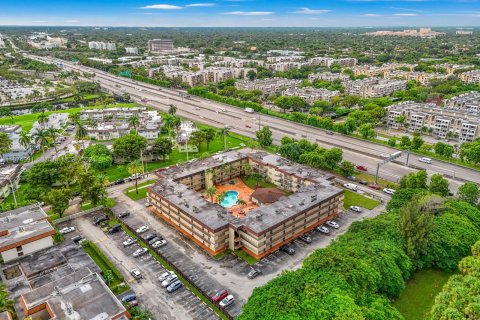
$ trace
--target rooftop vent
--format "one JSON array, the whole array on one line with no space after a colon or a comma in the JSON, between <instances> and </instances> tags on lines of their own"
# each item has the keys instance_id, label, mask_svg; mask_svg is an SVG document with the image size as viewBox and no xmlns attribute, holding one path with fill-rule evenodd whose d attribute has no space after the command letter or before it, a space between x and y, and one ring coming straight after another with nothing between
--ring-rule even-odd
<instances>
[{"instance_id":1,"label":"rooftop vent","mask_svg":"<svg viewBox=\"0 0 480 320\"><path fill-rule=\"evenodd\" d=\"M199 213L200 211L198 207L197 206L193 206L192 209L194 213Z\"/></svg>"},{"instance_id":2,"label":"rooftop vent","mask_svg":"<svg viewBox=\"0 0 480 320\"><path fill-rule=\"evenodd\" d=\"M293 204L289 204L288 206L287 204L287 208L293 208L294 207Z\"/></svg>"},{"instance_id":3,"label":"rooftop vent","mask_svg":"<svg viewBox=\"0 0 480 320\"><path fill-rule=\"evenodd\" d=\"M311 202L313 202L317 200L317 195L312 195L311 198Z\"/></svg>"},{"instance_id":4,"label":"rooftop vent","mask_svg":"<svg viewBox=\"0 0 480 320\"><path fill-rule=\"evenodd\" d=\"M299 204L300 206L304 206L305 204L305 199L302 199Z\"/></svg>"},{"instance_id":5,"label":"rooftop vent","mask_svg":"<svg viewBox=\"0 0 480 320\"><path fill-rule=\"evenodd\" d=\"M258 221L262 220L263 214L259 213L259 214L255 216L256 220L258 220Z\"/></svg>"},{"instance_id":6,"label":"rooftop vent","mask_svg":"<svg viewBox=\"0 0 480 320\"><path fill-rule=\"evenodd\" d=\"M275 213L277 214L281 214L282 213L282 209L278 208L279 209L275 209Z\"/></svg>"},{"instance_id":7,"label":"rooftop vent","mask_svg":"<svg viewBox=\"0 0 480 320\"><path fill-rule=\"evenodd\" d=\"M180 191L178 191L177 194L178 197L181 198L182 198L183 193Z\"/></svg>"}]
</instances>

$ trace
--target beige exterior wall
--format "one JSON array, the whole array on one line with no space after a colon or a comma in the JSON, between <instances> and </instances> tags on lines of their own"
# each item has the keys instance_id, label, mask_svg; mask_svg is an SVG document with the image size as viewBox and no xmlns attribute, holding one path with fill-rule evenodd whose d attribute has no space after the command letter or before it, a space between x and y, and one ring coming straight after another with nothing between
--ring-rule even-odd
<instances>
[{"instance_id":1,"label":"beige exterior wall","mask_svg":"<svg viewBox=\"0 0 480 320\"><path fill-rule=\"evenodd\" d=\"M17 248L10 249L1 253L3 261L6 262L13 260L19 257L19 253L22 252L24 256L43 249L53 246L53 238L50 236L43 238L20 246L21 250L17 250Z\"/></svg>"}]
</instances>

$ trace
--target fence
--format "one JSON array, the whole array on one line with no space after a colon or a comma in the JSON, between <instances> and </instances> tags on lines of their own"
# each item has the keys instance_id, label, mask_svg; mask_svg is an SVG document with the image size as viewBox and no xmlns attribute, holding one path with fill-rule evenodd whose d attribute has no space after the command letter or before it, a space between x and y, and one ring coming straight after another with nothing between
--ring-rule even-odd
<instances>
[{"instance_id":1,"label":"fence","mask_svg":"<svg viewBox=\"0 0 480 320\"><path fill-rule=\"evenodd\" d=\"M99 211L105 208L104 207L103 205L101 206L99 206L83 211L57 219L53 221L55 225L63 222L72 220L82 216L86 215L90 213Z\"/></svg>"}]
</instances>

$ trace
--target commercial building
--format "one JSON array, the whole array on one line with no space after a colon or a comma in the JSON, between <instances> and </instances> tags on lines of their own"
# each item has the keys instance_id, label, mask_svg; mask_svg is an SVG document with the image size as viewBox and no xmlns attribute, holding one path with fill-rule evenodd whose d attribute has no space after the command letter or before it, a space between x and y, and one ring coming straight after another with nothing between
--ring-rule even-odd
<instances>
[{"instance_id":1,"label":"commercial building","mask_svg":"<svg viewBox=\"0 0 480 320\"><path fill-rule=\"evenodd\" d=\"M377 78L367 78L365 79L342 82L345 88L345 93L349 95L355 95L359 96L363 98L375 98L379 97L388 96L392 94L393 92L401 90L406 90L407 85L407 81L403 80L393 80Z\"/></svg>"},{"instance_id":2,"label":"commercial building","mask_svg":"<svg viewBox=\"0 0 480 320\"><path fill-rule=\"evenodd\" d=\"M297 88L303 82L300 80L282 78L274 77L276 78L260 79L256 79L252 81L244 80L236 81L235 86L237 89L246 90L258 90L263 91L264 95L275 94L279 94L285 90L291 90Z\"/></svg>"},{"instance_id":3,"label":"commercial building","mask_svg":"<svg viewBox=\"0 0 480 320\"><path fill-rule=\"evenodd\" d=\"M172 40L166 39L154 39L148 41L148 48L149 52L156 52L173 50L174 48L174 44Z\"/></svg>"},{"instance_id":4,"label":"commercial building","mask_svg":"<svg viewBox=\"0 0 480 320\"><path fill-rule=\"evenodd\" d=\"M20 134L22 131L21 126L17 125L0 125L0 132L3 132L7 134L9 139L12 141L12 145L11 150L7 153L0 155L1 160L3 157L4 162L12 162L17 163L30 157L32 153L32 148L28 147L26 148L20 144Z\"/></svg>"},{"instance_id":5,"label":"commercial building","mask_svg":"<svg viewBox=\"0 0 480 320\"><path fill-rule=\"evenodd\" d=\"M341 93L338 91L333 91L321 88L305 87L303 88L288 89L282 92L282 96L295 96L299 97L303 99L310 104L312 104L316 101L321 100L325 100L330 101L332 97L337 96Z\"/></svg>"},{"instance_id":6,"label":"commercial building","mask_svg":"<svg viewBox=\"0 0 480 320\"><path fill-rule=\"evenodd\" d=\"M434 104L426 104L407 101L389 107L387 118L387 123L390 128L400 128L401 126L396 120L398 116L405 116L406 120L404 126L410 131L430 131L436 137L445 139L449 135L457 136L461 142L471 142L480 137L480 113L473 114L463 110L456 110L451 108L439 107Z\"/></svg>"},{"instance_id":7,"label":"commercial building","mask_svg":"<svg viewBox=\"0 0 480 320\"><path fill-rule=\"evenodd\" d=\"M309 231L340 213L343 206L343 191L332 184L333 175L295 163L276 155L254 149L244 149L236 151L230 151L185 164L161 169L156 172L159 178L158 183L148 189L148 198L152 211L213 256L225 250L243 250L256 258L261 258L276 250L282 245ZM266 201L275 201L272 203L256 204L250 195L255 191L245 186L240 177L256 172L287 195L283 196L260 197ZM228 191L247 201L247 207L238 209L236 203L213 203L204 191L212 186L225 191L231 189L240 191Z\"/></svg>"},{"instance_id":8,"label":"commercial building","mask_svg":"<svg viewBox=\"0 0 480 320\"><path fill-rule=\"evenodd\" d=\"M480 84L480 70L471 70L473 71L469 71L462 73L459 74L460 79L464 82L470 84Z\"/></svg>"},{"instance_id":9,"label":"commercial building","mask_svg":"<svg viewBox=\"0 0 480 320\"><path fill-rule=\"evenodd\" d=\"M309 82L313 82L317 80L324 81L329 81L331 82L339 80L342 81L346 81L350 80L350 79L349 75L341 73L337 73L326 72L322 73L319 73L309 74L308 79Z\"/></svg>"},{"instance_id":10,"label":"commercial building","mask_svg":"<svg viewBox=\"0 0 480 320\"><path fill-rule=\"evenodd\" d=\"M4 262L7 262L49 247L53 245L53 236L56 232L49 222L46 214L40 206L35 205L28 206L0 213L0 253Z\"/></svg>"},{"instance_id":11,"label":"commercial building","mask_svg":"<svg viewBox=\"0 0 480 320\"><path fill-rule=\"evenodd\" d=\"M22 171L22 164L14 164L12 165L0 165L0 203L10 195L12 191L17 189Z\"/></svg>"}]
</instances>

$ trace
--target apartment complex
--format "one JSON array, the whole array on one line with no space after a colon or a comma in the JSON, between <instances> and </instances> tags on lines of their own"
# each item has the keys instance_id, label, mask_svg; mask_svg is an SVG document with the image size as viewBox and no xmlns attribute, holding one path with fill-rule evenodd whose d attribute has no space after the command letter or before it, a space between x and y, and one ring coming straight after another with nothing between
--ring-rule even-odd
<instances>
[{"instance_id":1,"label":"apartment complex","mask_svg":"<svg viewBox=\"0 0 480 320\"><path fill-rule=\"evenodd\" d=\"M126 54L128 54L137 55L139 52L137 47L125 47Z\"/></svg>"},{"instance_id":2,"label":"apartment complex","mask_svg":"<svg viewBox=\"0 0 480 320\"><path fill-rule=\"evenodd\" d=\"M448 108L454 109L463 110L474 113L480 113L480 92L473 91L467 93L461 94L452 98L444 100L444 106Z\"/></svg>"},{"instance_id":3,"label":"apartment complex","mask_svg":"<svg viewBox=\"0 0 480 320\"><path fill-rule=\"evenodd\" d=\"M447 74L437 73L418 72L414 71L393 70L391 71L385 71L384 76L385 79L397 79L412 80L420 83L423 85L429 85L431 81L436 80L444 80L451 76Z\"/></svg>"},{"instance_id":4,"label":"apartment complex","mask_svg":"<svg viewBox=\"0 0 480 320\"><path fill-rule=\"evenodd\" d=\"M323 73L319 73L309 74L308 76L308 80L309 82L313 82L317 80L324 81L329 81L331 82L339 80L342 81L346 81L350 80L350 79L349 75L341 73L337 73L325 72Z\"/></svg>"},{"instance_id":5,"label":"apartment complex","mask_svg":"<svg viewBox=\"0 0 480 320\"><path fill-rule=\"evenodd\" d=\"M420 28L419 30L413 29L406 29L402 31L387 31L383 30L371 32L366 32L365 35L378 36L408 36L412 37L431 38L435 38L436 36L445 35L445 33L441 32L437 32L432 30L428 27L423 27L425 28Z\"/></svg>"},{"instance_id":6,"label":"apartment complex","mask_svg":"<svg viewBox=\"0 0 480 320\"><path fill-rule=\"evenodd\" d=\"M246 59L242 59L230 57L221 57L221 60L218 60L213 63L215 66L231 68L240 68L256 66L264 66L265 62L262 60Z\"/></svg>"},{"instance_id":7,"label":"apartment complex","mask_svg":"<svg viewBox=\"0 0 480 320\"><path fill-rule=\"evenodd\" d=\"M391 95L393 92L401 90L406 90L407 85L407 81L403 80L393 80L377 78L366 78L366 79L347 81L343 82L345 89L346 94L351 95L357 95L363 98L376 98Z\"/></svg>"},{"instance_id":8,"label":"apartment complex","mask_svg":"<svg viewBox=\"0 0 480 320\"><path fill-rule=\"evenodd\" d=\"M49 247L53 245L53 236L56 232L48 220L47 215L39 205L31 205L0 213L0 252L4 263Z\"/></svg>"},{"instance_id":9,"label":"apartment complex","mask_svg":"<svg viewBox=\"0 0 480 320\"><path fill-rule=\"evenodd\" d=\"M182 165L165 168L157 171L159 182L148 189L148 199L151 204L151 211L188 237L210 254L215 255L225 250L243 250L256 258L260 258L276 250L282 245L334 217L343 210L343 191L332 184L333 175L298 164L276 155L252 149L243 149L236 151L231 151ZM209 197L201 193L213 185L231 185L243 175L256 172L275 185L278 189L292 194L275 198L273 203L252 207L250 211L242 216L233 215L229 208L209 201Z\"/></svg>"},{"instance_id":10,"label":"apartment complex","mask_svg":"<svg viewBox=\"0 0 480 320\"><path fill-rule=\"evenodd\" d=\"M285 90L292 90L297 88L303 82L300 80L289 79L274 77L276 78L260 79L256 79L252 81L246 80L237 81L235 84L235 88L243 90L258 90L263 91L264 95L275 94L279 94Z\"/></svg>"},{"instance_id":11,"label":"apartment complex","mask_svg":"<svg viewBox=\"0 0 480 320\"><path fill-rule=\"evenodd\" d=\"M352 67L356 65L357 63L357 59L355 58L342 58L320 57L314 57L310 59L309 60L309 64L312 65L317 65L324 66L329 68L334 65L339 65L342 67Z\"/></svg>"},{"instance_id":12,"label":"apartment complex","mask_svg":"<svg viewBox=\"0 0 480 320\"><path fill-rule=\"evenodd\" d=\"M397 117L402 115L406 117L405 126L410 131L420 131L427 130L431 131L434 136L440 138L446 138L449 133L456 135L461 142L470 142L480 137L480 113L474 113L463 110L456 110L452 108L439 107L434 104L426 104L407 101L389 107L387 119L388 126L392 128L400 128L400 124L396 121Z\"/></svg>"},{"instance_id":13,"label":"apartment complex","mask_svg":"<svg viewBox=\"0 0 480 320\"><path fill-rule=\"evenodd\" d=\"M284 56L273 56L267 57L267 62L270 63L289 62L301 61L305 60L305 56L299 55L288 55Z\"/></svg>"},{"instance_id":14,"label":"apartment complex","mask_svg":"<svg viewBox=\"0 0 480 320\"><path fill-rule=\"evenodd\" d=\"M465 71L471 69L473 69L477 66L473 65L465 65L453 64L445 63L443 64L436 65L434 66L438 69L445 69L445 70L448 74L452 74L456 73L460 71Z\"/></svg>"},{"instance_id":15,"label":"apartment complex","mask_svg":"<svg viewBox=\"0 0 480 320\"><path fill-rule=\"evenodd\" d=\"M12 165L0 165L0 203L10 195L12 191L17 189L19 184L20 176L22 172L23 168L21 164L14 164Z\"/></svg>"},{"instance_id":16,"label":"apartment complex","mask_svg":"<svg viewBox=\"0 0 480 320\"><path fill-rule=\"evenodd\" d=\"M105 50L112 51L116 50L116 45L115 43L105 42L89 41L88 44L89 49L101 50Z\"/></svg>"},{"instance_id":17,"label":"apartment complex","mask_svg":"<svg viewBox=\"0 0 480 320\"><path fill-rule=\"evenodd\" d=\"M321 88L305 87L304 88L300 88L288 89L282 92L282 96L295 96L300 97L310 104L312 104L316 101L321 100L325 100L330 101L332 97L337 96L341 93L338 91L333 91Z\"/></svg>"},{"instance_id":18,"label":"apartment complex","mask_svg":"<svg viewBox=\"0 0 480 320\"><path fill-rule=\"evenodd\" d=\"M156 52L173 50L174 49L174 45L173 40L165 39L154 39L148 41L148 48L149 52Z\"/></svg>"},{"instance_id":19,"label":"apartment complex","mask_svg":"<svg viewBox=\"0 0 480 320\"><path fill-rule=\"evenodd\" d=\"M194 86L199 84L214 83L224 81L228 79L245 78L250 70L257 70L253 68L233 68L211 67L205 68L205 69L193 72L188 71L184 71L180 68L175 68L173 67L169 68L163 67L163 71L166 76L170 78L179 78L182 82L186 83L191 86Z\"/></svg>"},{"instance_id":20,"label":"apartment complex","mask_svg":"<svg viewBox=\"0 0 480 320\"><path fill-rule=\"evenodd\" d=\"M26 159L30 157L32 153L32 148L28 147L26 148L20 144L20 134L22 131L21 126L17 125L0 125L0 132L3 132L7 134L9 138L12 142L12 146L10 151L1 155L0 154L0 159L2 159L6 162L13 162L17 163L18 162Z\"/></svg>"},{"instance_id":21,"label":"apartment complex","mask_svg":"<svg viewBox=\"0 0 480 320\"><path fill-rule=\"evenodd\" d=\"M462 73L459 74L460 79L466 83L471 84L480 84L480 70L472 70L470 71L469 71Z\"/></svg>"},{"instance_id":22,"label":"apartment complex","mask_svg":"<svg viewBox=\"0 0 480 320\"><path fill-rule=\"evenodd\" d=\"M305 66L309 64L305 62L291 61L293 62L281 62L266 64L265 67L274 72L284 72L290 70L296 69L300 69L303 66Z\"/></svg>"}]
</instances>

